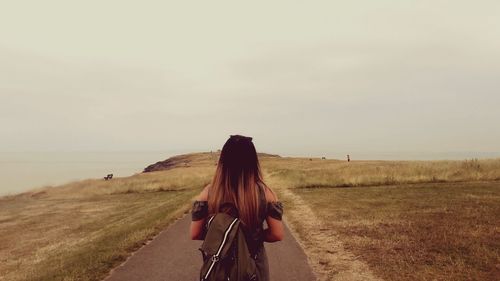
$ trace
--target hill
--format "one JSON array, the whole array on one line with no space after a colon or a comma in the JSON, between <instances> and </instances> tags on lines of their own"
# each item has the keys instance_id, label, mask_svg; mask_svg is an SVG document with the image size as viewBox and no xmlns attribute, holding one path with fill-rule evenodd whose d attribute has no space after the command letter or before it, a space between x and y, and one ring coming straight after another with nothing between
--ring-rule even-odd
<instances>
[{"instance_id":1,"label":"hill","mask_svg":"<svg viewBox=\"0 0 500 281\"><path fill-rule=\"evenodd\" d=\"M143 171L143 173L153 172L158 171L168 170L179 167L189 167L193 165L204 165L208 162L212 162L216 164L219 158L220 154L220 150L214 152L209 152L193 153L174 156L162 161L157 162L146 167ZM279 158L279 155L264 153L258 153L259 159L266 158Z\"/></svg>"}]
</instances>

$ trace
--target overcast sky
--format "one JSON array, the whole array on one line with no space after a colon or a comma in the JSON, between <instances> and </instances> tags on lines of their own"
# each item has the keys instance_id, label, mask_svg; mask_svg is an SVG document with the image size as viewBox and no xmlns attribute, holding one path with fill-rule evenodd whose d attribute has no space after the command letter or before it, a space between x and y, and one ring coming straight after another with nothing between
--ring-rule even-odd
<instances>
[{"instance_id":1,"label":"overcast sky","mask_svg":"<svg viewBox=\"0 0 500 281\"><path fill-rule=\"evenodd\" d=\"M253 136L258 150L283 154L304 155L340 152L500 152L500 1L383 0L347 1L55 1L40 1L3 1L0 6L0 151L38 151L195 150L219 149L228 136L236 133Z\"/></svg>"}]
</instances>

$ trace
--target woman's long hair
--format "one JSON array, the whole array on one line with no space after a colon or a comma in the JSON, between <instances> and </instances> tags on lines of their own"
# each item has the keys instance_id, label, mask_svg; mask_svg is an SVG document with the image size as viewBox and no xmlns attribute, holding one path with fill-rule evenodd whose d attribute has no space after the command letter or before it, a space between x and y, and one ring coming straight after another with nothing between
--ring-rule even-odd
<instances>
[{"instance_id":1,"label":"woman's long hair","mask_svg":"<svg viewBox=\"0 0 500 281\"><path fill-rule=\"evenodd\" d=\"M216 170L209 192L208 199L209 213L217 213L223 203L232 203L237 208L239 217L245 226L254 229L259 223L258 213L259 207L259 183L264 185L256 150L251 137L247 137L239 135L231 135L224 145L220 155Z\"/></svg>"}]
</instances>

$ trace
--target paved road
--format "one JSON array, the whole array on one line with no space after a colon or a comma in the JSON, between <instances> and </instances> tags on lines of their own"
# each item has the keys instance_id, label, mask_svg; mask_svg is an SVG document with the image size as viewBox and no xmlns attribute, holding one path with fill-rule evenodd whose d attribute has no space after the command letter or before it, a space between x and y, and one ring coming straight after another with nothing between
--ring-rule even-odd
<instances>
[{"instance_id":1,"label":"paved road","mask_svg":"<svg viewBox=\"0 0 500 281\"><path fill-rule=\"evenodd\" d=\"M186 215L162 232L153 240L135 253L123 264L112 270L111 274L104 280L109 281L199 281L198 276L201 265L201 254L198 249L202 242L188 239L188 233L190 221L190 215ZM306 256L301 248L291 235L289 229L285 227L285 240L274 243L265 243L270 267L271 281L311 281L316 280L306 260Z\"/></svg>"}]
</instances>

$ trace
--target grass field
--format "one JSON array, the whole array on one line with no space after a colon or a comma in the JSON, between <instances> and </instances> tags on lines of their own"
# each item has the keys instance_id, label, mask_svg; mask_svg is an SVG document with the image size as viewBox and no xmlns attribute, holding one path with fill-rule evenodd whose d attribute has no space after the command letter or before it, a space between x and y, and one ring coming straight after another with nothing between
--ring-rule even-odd
<instances>
[{"instance_id":1,"label":"grass field","mask_svg":"<svg viewBox=\"0 0 500 281\"><path fill-rule=\"evenodd\" d=\"M330 231L343 241L346 249L367 263L376 275L388 280L494 280L500 276L499 260L500 262L500 182L464 182L460 183L417 184L388 186L345 188L301 188L293 191L307 202L321 221L325 231Z\"/></svg>"},{"instance_id":2,"label":"grass field","mask_svg":"<svg viewBox=\"0 0 500 281\"><path fill-rule=\"evenodd\" d=\"M343 187L391 185L410 183L456 182L465 181L493 181L500 180L500 159L491 159L479 160L475 159L460 161L353 161L323 160L316 158L274 158L264 162L264 167L273 176L279 177L287 181L288 187Z\"/></svg>"},{"instance_id":3,"label":"grass field","mask_svg":"<svg viewBox=\"0 0 500 281\"><path fill-rule=\"evenodd\" d=\"M302 158L260 157L266 182L277 191L285 206L285 219L304 246L314 269L322 280L425 280L489 280L499 272L499 221L500 159L456 161L354 161L347 163L343 161ZM0 280L100 280L115 266L125 260L128 255L188 210L192 198L212 178L217 158L213 153L192 154L172 169L110 180L86 180L55 187L42 188L18 195L0 198Z\"/></svg>"},{"instance_id":4,"label":"grass field","mask_svg":"<svg viewBox=\"0 0 500 281\"><path fill-rule=\"evenodd\" d=\"M311 260L311 264L322 280L496 280L500 274L500 201L499 160L437 161L430 162L414 161L377 161L343 162L301 159L289 161L276 159L269 162L266 169L268 181L279 193L285 204L288 223L294 230Z\"/></svg>"},{"instance_id":5,"label":"grass field","mask_svg":"<svg viewBox=\"0 0 500 281\"><path fill-rule=\"evenodd\" d=\"M0 280L10 281L23 280L101 280L109 271L113 267L124 261L128 255L188 210L190 200L210 179L214 167L206 165L206 167L183 167L167 171L135 175L131 177L114 179L110 181L96 180L86 180L57 187L45 188L19 195L0 198Z\"/></svg>"}]
</instances>

